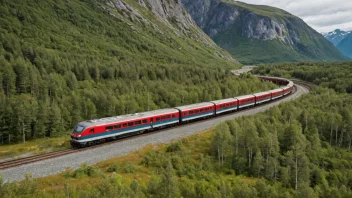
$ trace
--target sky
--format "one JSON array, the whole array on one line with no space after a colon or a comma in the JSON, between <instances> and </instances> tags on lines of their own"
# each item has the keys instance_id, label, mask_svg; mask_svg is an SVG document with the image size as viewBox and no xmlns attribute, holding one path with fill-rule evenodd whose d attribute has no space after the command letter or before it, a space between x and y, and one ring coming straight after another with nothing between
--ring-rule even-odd
<instances>
[{"instance_id":1,"label":"sky","mask_svg":"<svg viewBox=\"0 0 352 198\"><path fill-rule=\"evenodd\" d=\"M263 5L267 5L280 8L289 12L303 19L306 23L319 32L328 32L332 31L336 29L346 30L352 30L352 0L240 0L240 1L251 4Z\"/></svg>"}]
</instances>

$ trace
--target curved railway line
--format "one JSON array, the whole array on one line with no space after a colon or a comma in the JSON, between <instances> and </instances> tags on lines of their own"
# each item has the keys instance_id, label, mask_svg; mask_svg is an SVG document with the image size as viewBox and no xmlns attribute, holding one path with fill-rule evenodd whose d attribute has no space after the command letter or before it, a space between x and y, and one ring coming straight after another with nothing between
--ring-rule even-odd
<instances>
[{"instance_id":1,"label":"curved railway line","mask_svg":"<svg viewBox=\"0 0 352 198\"><path fill-rule=\"evenodd\" d=\"M20 158L8 161L0 162L0 170L2 170L16 167L24 165L49 159L55 158L61 156L70 154L84 151L97 148L98 147L106 146L106 145L119 142L124 140L124 139L128 137L129 139L138 138L142 136L146 136L157 133L160 133L168 129L170 127L168 127L151 132L142 134L141 135L127 136L123 136L116 140L114 140L107 142L103 144L96 145L79 149L76 148L66 149L58 151L52 152ZM251 109L260 108L260 106L263 106L271 103L277 101L275 100L276 101L271 101L267 103L257 106L253 108L245 109L234 112L232 112L217 116L218 117L220 117L225 116L230 114L234 114L250 110ZM298 80L290 80L292 81L296 84L298 84L308 89L309 90L311 90L314 85L313 84ZM198 123L205 122L209 119L203 119L205 120L199 120L191 123ZM182 127L185 125L190 124L188 123L186 124L181 124L171 128L177 128ZM296 85L294 90L291 94L286 96L281 99L280 100L293 94L297 91Z\"/></svg>"}]
</instances>

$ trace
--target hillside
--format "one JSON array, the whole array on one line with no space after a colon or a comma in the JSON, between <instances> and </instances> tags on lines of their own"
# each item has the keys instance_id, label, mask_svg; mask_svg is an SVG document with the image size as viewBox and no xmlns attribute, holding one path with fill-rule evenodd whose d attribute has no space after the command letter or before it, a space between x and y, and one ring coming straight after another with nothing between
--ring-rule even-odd
<instances>
[{"instance_id":1,"label":"hillside","mask_svg":"<svg viewBox=\"0 0 352 198\"><path fill-rule=\"evenodd\" d=\"M105 1L101 0L83 1L68 1L64 0L52 1L39 1L26 3L22 1L1 1L1 39L4 50L2 54L15 52L17 47L22 46L34 54L38 54L42 51L46 51L45 54L60 52L60 56L76 54L82 57L94 55L120 61L122 58L150 62L166 62L170 59L175 59L183 63L189 63L191 59L197 59L197 65L202 66L218 65L219 60L224 65L233 64L224 60L231 60L230 56L215 45L201 30L197 28L190 16L184 11L182 6L177 1L155 0L146 1L118 0ZM24 57L31 60L33 57Z\"/></svg>"},{"instance_id":2,"label":"hillside","mask_svg":"<svg viewBox=\"0 0 352 198\"><path fill-rule=\"evenodd\" d=\"M223 0L211 0L207 1L201 0L182 0L182 2L198 25L220 46L228 51L242 63L246 64L276 62L313 61L340 61L346 59L338 50L321 35L306 24L303 20L283 10L268 6L254 5L247 4L235 1Z\"/></svg>"},{"instance_id":3,"label":"hillside","mask_svg":"<svg viewBox=\"0 0 352 198\"><path fill-rule=\"evenodd\" d=\"M116 0L112 1L98 0L40 0L36 1L2 0L0 4L0 130L1 144L24 142L31 139L69 135L75 124L83 120L133 113L156 109L176 106L261 91L274 85L261 83L258 79L250 76L235 79L230 75L229 70L240 66L227 52L220 48L203 32L196 25L179 1L157 0Z\"/></svg>"},{"instance_id":4,"label":"hillside","mask_svg":"<svg viewBox=\"0 0 352 198\"><path fill-rule=\"evenodd\" d=\"M343 54L351 59L352 59L352 32L350 33L342 40L338 43L336 47L340 50Z\"/></svg>"}]
</instances>

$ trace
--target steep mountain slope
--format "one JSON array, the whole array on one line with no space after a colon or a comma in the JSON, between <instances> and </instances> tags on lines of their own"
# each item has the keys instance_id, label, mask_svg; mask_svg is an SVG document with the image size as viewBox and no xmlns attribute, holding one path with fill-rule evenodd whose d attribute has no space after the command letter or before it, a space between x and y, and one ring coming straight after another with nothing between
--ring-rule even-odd
<instances>
[{"instance_id":1,"label":"steep mountain slope","mask_svg":"<svg viewBox=\"0 0 352 198\"><path fill-rule=\"evenodd\" d=\"M182 0L184 5L198 25L219 45L236 57L242 63L278 62L293 61L338 61L346 59L338 50L321 35L311 28L300 19L283 10L267 6L251 5L235 1L223 0Z\"/></svg>"},{"instance_id":2,"label":"steep mountain slope","mask_svg":"<svg viewBox=\"0 0 352 198\"><path fill-rule=\"evenodd\" d=\"M213 43L211 39L199 29L178 1L156 0L101 0L79 1L57 0L27 2L17 0L13 1L1 1L0 15L2 39L3 44L12 48L17 44L11 42L19 39L21 45L39 49L43 48L66 53L80 53L84 56L91 53L106 56L109 60L113 57L119 59L123 56L137 60L160 58L165 60L172 59L178 59L186 62L197 57L203 61L205 57L228 64L232 64L224 60L234 61L228 54ZM209 61L204 61L200 64L208 65ZM7 38L11 35L15 35L14 38ZM141 55L147 55L143 59ZM163 58L158 57L163 54Z\"/></svg>"},{"instance_id":3,"label":"steep mountain slope","mask_svg":"<svg viewBox=\"0 0 352 198\"><path fill-rule=\"evenodd\" d=\"M195 23L179 1L157 0L40 0L34 1L12 0L0 0L0 137L8 143L24 141L28 139L59 136L65 134L79 121L96 118L144 111L215 99L246 92L253 92L266 86L257 80L244 77L240 83L234 82L233 78L226 72L226 68L234 68L239 66L232 56L215 44Z\"/></svg>"},{"instance_id":4,"label":"steep mountain slope","mask_svg":"<svg viewBox=\"0 0 352 198\"><path fill-rule=\"evenodd\" d=\"M337 44L337 48L346 56L352 59L352 32L350 33L342 40Z\"/></svg>"},{"instance_id":5,"label":"steep mountain slope","mask_svg":"<svg viewBox=\"0 0 352 198\"><path fill-rule=\"evenodd\" d=\"M337 29L333 31L328 33L322 33L323 36L329 41L336 46L337 46L339 42L345 38L348 34L352 32L352 31L345 31L338 29Z\"/></svg>"}]
</instances>

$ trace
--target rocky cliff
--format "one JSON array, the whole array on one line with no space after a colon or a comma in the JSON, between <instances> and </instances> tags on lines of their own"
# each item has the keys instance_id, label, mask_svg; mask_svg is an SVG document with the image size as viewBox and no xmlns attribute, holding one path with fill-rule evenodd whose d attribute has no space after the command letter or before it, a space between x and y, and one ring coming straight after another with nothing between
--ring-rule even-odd
<instances>
[{"instance_id":1,"label":"rocky cliff","mask_svg":"<svg viewBox=\"0 0 352 198\"><path fill-rule=\"evenodd\" d=\"M323 36L318 33L310 27L301 19L283 10L267 6L251 5L235 1L205 0L182 0L182 2L198 25L219 45L228 51L239 60L245 63L272 62L293 61L332 61L345 60L345 57L331 44L325 40Z\"/></svg>"},{"instance_id":2,"label":"rocky cliff","mask_svg":"<svg viewBox=\"0 0 352 198\"><path fill-rule=\"evenodd\" d=\"M162 38L169 34L175 34L184 40L191 39L197 42L200 42L214 50L213 54L221 58L238 63L235 59L225 51L217 46L208 35L203 32L197 25L185 9L180 0L110 0L106 0L107 5L115 8L118 12L124 16L122 20L128 19L132 22L139 22L145 26L149 26L159 33ZM109 7L104 7L107 12ZM112 13L111 11L111 15L118 17Z\"/></svg>"}]
</instances>

